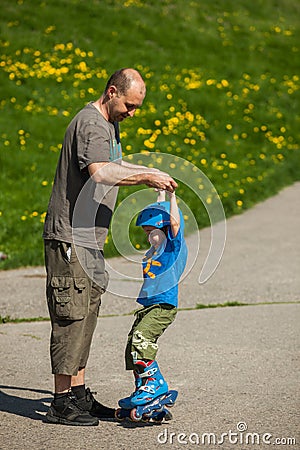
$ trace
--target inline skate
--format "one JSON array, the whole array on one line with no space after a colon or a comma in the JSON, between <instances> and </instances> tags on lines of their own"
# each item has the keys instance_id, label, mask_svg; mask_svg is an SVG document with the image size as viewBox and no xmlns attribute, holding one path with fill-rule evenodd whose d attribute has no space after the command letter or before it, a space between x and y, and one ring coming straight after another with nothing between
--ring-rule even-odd
<instances>
[{"instance_id":1,"label":"inline skate","mask_svg":"<svg viewBox=\"0 0 300 450\"><path fill-rule=\"evenodd\" d=\"M168 386L161 373L156 361L147 361L139 360L135 362L136 368L135 372L136 382L136 389L131 395L120 400L119 403L120 408L116 412L116 417L119 421L128 418L135 422L142 421L160 423L164 420L172 420L172 415L168 408L174 405L179 392L172 390L168 391Z\"/></svg>"}]
</instances>

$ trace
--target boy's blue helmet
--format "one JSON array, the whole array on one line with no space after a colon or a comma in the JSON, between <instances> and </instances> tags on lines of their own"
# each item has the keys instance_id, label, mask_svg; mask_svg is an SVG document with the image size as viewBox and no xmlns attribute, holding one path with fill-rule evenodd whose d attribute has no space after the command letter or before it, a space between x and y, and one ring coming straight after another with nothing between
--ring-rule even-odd
<instances>
[{"instance_id":1,"label":"boy's blue helmet","mask_svg":"<svg viewBox=\"0 0 300 450\"><path fill-rule=\"evenodd\" d=\"M170 202L166 201L161 202L157 202L149 205L144 208L139 214L136 221L136 226L153 226L157 228L162 228L170 225ZM181 225L182 229L184 223L182 214L179 209Z\"/></svg>"}]
</instances>

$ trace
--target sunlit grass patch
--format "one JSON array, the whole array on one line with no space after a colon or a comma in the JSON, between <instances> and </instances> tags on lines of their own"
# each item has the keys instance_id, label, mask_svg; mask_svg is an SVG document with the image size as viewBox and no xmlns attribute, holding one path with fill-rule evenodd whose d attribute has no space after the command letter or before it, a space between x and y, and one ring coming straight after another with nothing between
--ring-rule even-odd
<instances>
[{"instance_id":1,"label":"sunlit grass patch","mask_svg":"<svg viewBox=\"0 0 300 450\"><path fill-rule=\"evenodd\" d=\"M0 50L0 161L1 165L0 220L0 249L10 257L0 263L0 268L43 264L42 229L56 166L66 126L77 111L100 95L111 72L121 67L134 66L140 70L147 82L147 98L133 121L125 121L120 127L125 158L135 153L152 154L167 153L184 159L202 170L217 189L227 216L240 213L287 185L300 178L299 149L299 4L291 0L285 0L284 6L274 0L196 2L181 0L163 0L159 2L147 2L140 0L97 1L91 2L49 0L37 3L32 0L2 1ZM180 182L177 193L192 210L200 227L208 225L209 220L198 198ZM117 253L109 234L106 249L106 257ZM121 188L119 196L120 202L136 188ZM207 204L213 201L209 193L204 197ZM134 245L139 245L141 237L137 234ZM175 173L176 167L169 166L167 171ZM155 165L160 167L160 160L156 157ZM149 155L149 166L155 164Z\"/></svg>"}]
</instances>

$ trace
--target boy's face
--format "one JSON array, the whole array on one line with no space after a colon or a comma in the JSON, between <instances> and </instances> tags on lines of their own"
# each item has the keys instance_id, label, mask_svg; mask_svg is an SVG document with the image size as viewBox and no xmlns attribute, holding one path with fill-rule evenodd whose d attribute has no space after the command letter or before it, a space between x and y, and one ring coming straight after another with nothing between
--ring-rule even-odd
<instances>
[{"instance_id":1,"label":"boy's face","mask_svg":"<svg viewBox=\"0 0 300 450\"><path fill-rule=\"evenodd\" d=\"M156 247L157 247L162 244L166 237L165 233L160 229L153 226L151 226L145 225L147 226L143 226L143 228L148 238L149 243L153 246Z\"/></svg>"}]
</instances>

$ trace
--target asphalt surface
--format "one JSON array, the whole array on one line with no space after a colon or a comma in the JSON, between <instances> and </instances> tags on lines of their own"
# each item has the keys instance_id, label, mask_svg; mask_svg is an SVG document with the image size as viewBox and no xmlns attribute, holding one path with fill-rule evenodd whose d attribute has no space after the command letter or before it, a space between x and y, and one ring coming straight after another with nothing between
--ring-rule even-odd
<instances>
[{"instance_id":1,"label":"asphalt surface","mask_svg":"<svg viewBox=\"0 0 300 450\"><path fill-rule=\"evenodd\" d=\"M299 241L300 219L300 183L296 183L248 211L227 221L227 239L223 257L215 273L205 284L199 284L198 279L210 246L210 229L200 230L200 250L198 252L199 235L187 238L190 256L189 269L180 287L180 310L175 322L159 340L158 362L170 388L179 390L178 400L173 409L173 420L159 425L140 423L101 421L99 427L70 427L43 423L44 416L52 399L53 382L49 358L50 322L9 323L0 325L1 353L0 378L0 449L76 450L95 449L127 449L150 450L157 448L222 448L227 449L300 448L299 419L300 412L299 389L300 249ZM134 297L139 285L138 280L130 281L129 275L138 276L138 265L127 259L117 258L108 261L111 278L109 292L104 295L87 370L87 385L99 394L95 398L110 406L116 406L118 399L133 391L132 375L124 370L123 356L127 333L132 323L132 316L126 314L136 308ZM48 317L45 295L45 273L42 267L0 272L0 315L15 318ZM229 302L248 304L244 306L204 309L194 309L197 304L223 304Z\"/></svg>"}]
</instances>

